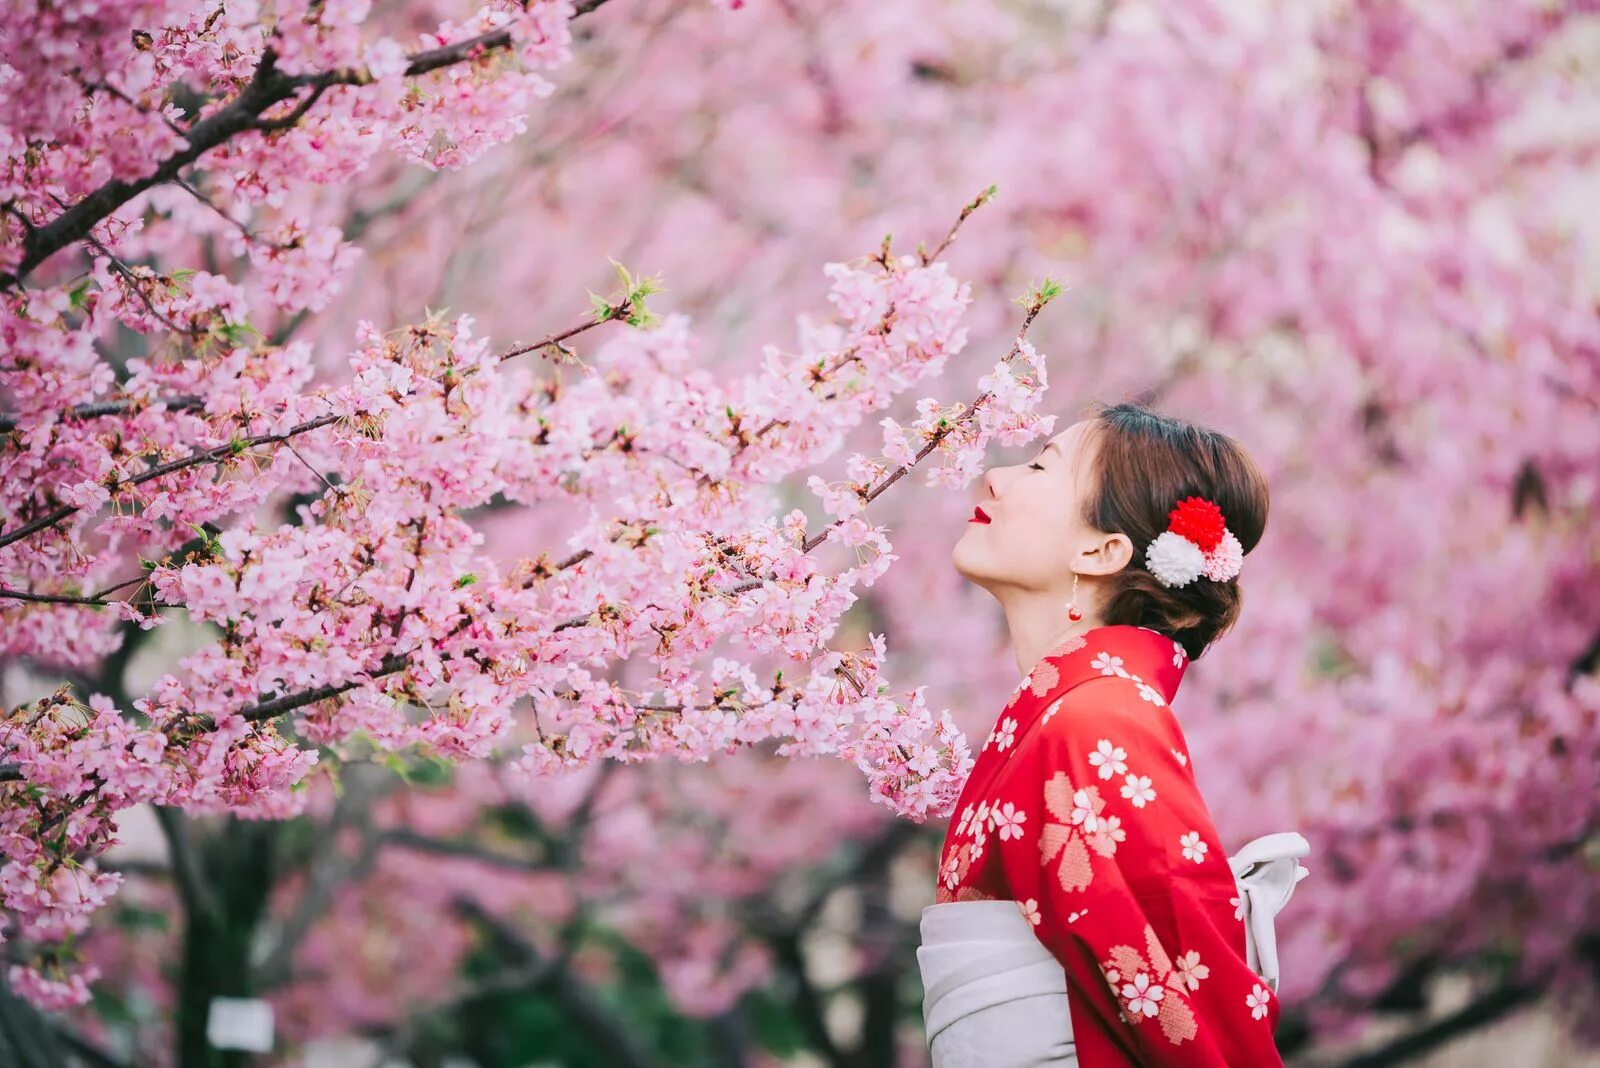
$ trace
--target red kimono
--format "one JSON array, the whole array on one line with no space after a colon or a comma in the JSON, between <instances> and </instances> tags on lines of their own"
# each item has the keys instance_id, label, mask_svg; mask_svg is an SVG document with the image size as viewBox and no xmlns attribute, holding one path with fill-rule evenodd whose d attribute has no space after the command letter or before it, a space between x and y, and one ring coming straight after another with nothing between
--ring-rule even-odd
<instances>
[{"instance_id":1,"label":"red kimono","mask_svg":"<svg viewBox=\"0 0 1600 1068\"><path fill-rule=\"evenodd\" d=\"M1182 645L1146 627L1100 626L1067 640L1041 658L1001 712L964 788L943 846L936 901L1015 900L1040 940L1065 967L1073 1036L1083 1068L1135 1065L1264 1068L1283 1064L1273 1038L1280 1012L1276 995L1247 963L1242 895L1196 783L1182 730L1169 705L1188 665Z\"/></svg>"}]
</instances>

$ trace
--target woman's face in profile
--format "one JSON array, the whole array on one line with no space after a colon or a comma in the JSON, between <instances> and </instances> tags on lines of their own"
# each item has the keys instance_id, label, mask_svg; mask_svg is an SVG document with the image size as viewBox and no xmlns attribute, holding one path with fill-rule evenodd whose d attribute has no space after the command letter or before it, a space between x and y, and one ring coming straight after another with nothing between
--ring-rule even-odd
<instances>
[{"instance_id":1,"label":"woman's face in profile","mask_svg":"<svg viewBox=\"0 0 1600 1068\"><path fill-rule=\"evenodd\" d=\"M952 550L952 563L963 577L991 591L1003 585L1032 590L1070 591L1074 557L1080 549L1099 543L1081 519L1080 501L1087 490L1096 440L1092 421L1083 420L1054 435L1019 464L990 467L981 478L976 510L989 520L971 520Z\"/></svg>"}]
</instances>

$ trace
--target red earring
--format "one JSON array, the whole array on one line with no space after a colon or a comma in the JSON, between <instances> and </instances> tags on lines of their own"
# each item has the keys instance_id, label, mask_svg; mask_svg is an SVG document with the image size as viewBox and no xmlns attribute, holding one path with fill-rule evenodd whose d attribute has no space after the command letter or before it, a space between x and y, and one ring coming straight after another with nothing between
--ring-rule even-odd
<instances>
[{"instance_id":1,"label":"red earring","mask_svg":"<svg viewBox=\"0 0 1600 1068\"><path fill-rule=\"evenodd\" d=\"M1083 613L1075 604L1079 576L1075 571L1072 599L1067 602L1069 620L1078 621L1082 619Z\"/></svg>"}]
</instances>

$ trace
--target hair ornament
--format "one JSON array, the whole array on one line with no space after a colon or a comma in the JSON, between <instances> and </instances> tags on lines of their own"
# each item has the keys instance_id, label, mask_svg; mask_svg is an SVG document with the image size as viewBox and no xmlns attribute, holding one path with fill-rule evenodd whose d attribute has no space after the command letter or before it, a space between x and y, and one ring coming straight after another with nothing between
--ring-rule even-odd
<instances>
[{"instance_id":1,"label":"hair ornament","mask_svg":"<svg viewBox=\"0 0 1600 1068\"><path fill-rule=\"evenodd\" d=\"M1202 576L1218 581L1226 581L1238 575L1242 566L1243 555L1242 545L1226 527L1220 508L1210 500L1195 495L1182 499L1169 514L1168 528L1154 539L1146 549L1146 568L1165 586L1182 587Z\"/></svg>"}]
</instances>

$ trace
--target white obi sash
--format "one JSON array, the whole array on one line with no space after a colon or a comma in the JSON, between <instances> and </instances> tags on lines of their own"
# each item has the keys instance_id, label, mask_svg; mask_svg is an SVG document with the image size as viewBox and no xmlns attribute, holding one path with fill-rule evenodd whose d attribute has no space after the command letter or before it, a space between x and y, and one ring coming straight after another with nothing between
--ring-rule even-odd
<instances>
[{"instance_id":1,"label":"white obi sash","mask_svg":"<svg viewBox=\"0 0 1600 1068\"><path fill-rule=\"evenodd\" d=\"M1065 970L1037 937L1015 900L978 900L930 905L922 911L917 956L924 986L923 1016L934 1068L1069 1066L1078 1064L1066 1004ZM1229 859L1245 920L1247 963L1276 991L1279 978L1274 919L1307 871L1296 859L1310 854L1309 842L1292 830L1254 838Z\"/></svg>"}]
</instances>

